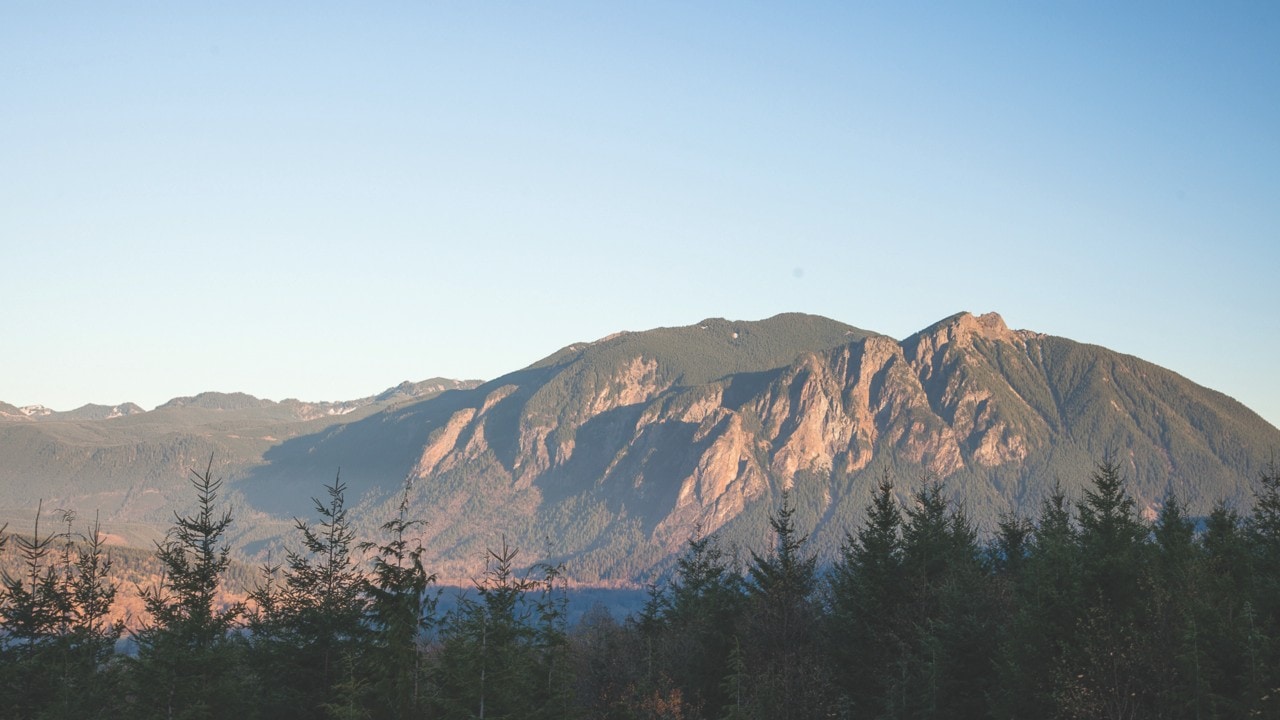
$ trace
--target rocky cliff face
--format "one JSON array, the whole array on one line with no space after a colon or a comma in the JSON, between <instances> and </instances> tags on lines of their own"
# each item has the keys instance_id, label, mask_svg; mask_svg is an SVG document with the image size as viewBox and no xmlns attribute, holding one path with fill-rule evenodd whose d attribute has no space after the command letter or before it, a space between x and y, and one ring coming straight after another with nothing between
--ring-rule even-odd
<instances>
[{"instance_id":1,"label":"rocky cliff face","mask_svg":"<svg viewBox=\"0 0 1280 720\"><path fill-rule=\"evenodd\" d=\"M1030 415L1015 394L994 392L976 379L991 371L967 352L976 344L1006 346L1005 352L1024 357L1033 334L1009 331L999 316L960 314L900 343L880 335L830 349L805 353L754 394L737 403L725 400L732 380L681 388L659 381L658 360L636 356L593 383L582 383L578 368L565 371L571 378L552 381L572 401L555 417L529 411L521 415L517 453L504 468L518 487L528 487L554 470L572 467L580 429L616 415L604 437L593 435L591 453L610 453L601 478L575 478L580 482L646 485L646 480L676 486L676 515L661 522L660 527L686 527L694 519L708 532L724 524L774 481L789 490L798 472L851 474L866 469L878 450L887 450L943 479L970 465L994 467L1023 461L1045 430L1043 420L1023 428L1017 419ZM504 384L486 394L480 408L460 408L431 439L413 473L422 481L477 459L485 452L485 425L491 411L520 388ZM668 465L672 455L683 456L687 474L674 477L650 466L659 452ZM1002 404L1019 402L1018 413L1005 412Z\"/></svg>"},{"instance_id":2,"label":"rocky cliff face","mask_svg":"<svg viewBox=\"0 0 1280 720\"><path fill-rule=\"evenodd\" d=\"M799 346L787 364L703 375L699 382L683 382L663 352L603 355L590 346L559 354L537 374L513 375L488 384L431 430L409 480L436 536L452 544L438 558L459 574L474 570L464 556L481 557L481 545L502 533L568 562L572 573L585 580L635 578L678 553L692 531L722 531L746 544L767 535L762 521L784 489L801 497L817 543L829 552L860 516L870 472L892 468L905 492L926 476L943 480L986 522L1001 510L1031 509L1055 479L1070 487L1086 482L1091 463L1111 451L1126 456L1140 502L1156 507L1170 488L1192 502L1247 498L1249 473L1264 457L1266 441L1280 445L1280 434L1233 401L1139 360L1062 339L1009 329L999 315L960 313L901 341L866 333ZM1187 412L1222 415L1215 428L1237 423L1240 433L1201 430ZM768 327L745 323L756 336L768 335Z\"/></svg>"}]
</instances>

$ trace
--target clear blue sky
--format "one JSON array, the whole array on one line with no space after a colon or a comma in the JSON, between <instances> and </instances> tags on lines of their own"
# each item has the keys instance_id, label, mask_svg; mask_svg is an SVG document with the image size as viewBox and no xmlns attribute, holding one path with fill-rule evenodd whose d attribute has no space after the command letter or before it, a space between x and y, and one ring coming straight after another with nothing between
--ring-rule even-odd
<instances>
[{"instance_id":1,"label":"clear blue sky","mask_svg":"<svg viewBox=\"0 0 1280 720\"><path fill-rule=\"evenodd\" d=\"M88 402L155 404L204 390L243 391L267 398L346 399L429 376L488 378L518 368L574 341L712 317L757 319L786 311L810 311L901 338L958 310L999 311L1011 325L1091 342L1146 358L1235 397L1280 425L1280 3L1253 3L896 3L72 3L0 1L0 339L0 400L69 409Z\"/></svg>"}]
</instances>

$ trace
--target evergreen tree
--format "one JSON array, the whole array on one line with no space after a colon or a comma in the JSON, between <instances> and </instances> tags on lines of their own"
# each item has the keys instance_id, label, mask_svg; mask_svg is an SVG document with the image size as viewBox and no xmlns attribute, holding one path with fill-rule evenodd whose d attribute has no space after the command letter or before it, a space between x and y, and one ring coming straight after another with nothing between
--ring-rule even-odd
<instances>
[{"instance_id":1,"label":"evergreen tree","mask_svg":"<svg viewBox=\"0 0 1280 720\"><path fill-rule=\"evenodd\" d=\"M1275 592L1276 586L1280 586L1280 466L1273 460L1260 474L1253 509L1245 524L1261 586L1257 589L1264 594Z\"/></svg>"},{"instance_id":2,"label":"evergreen tree","mask_svg":"<svg viewBox=\"0 0 1280 720\"><path fill-rule=\"evenodd\" d=\"M690 537L685 554L677 561L676 571L670 587L670 604L664 618L666 664L672 677L676 678L688 708L707 717L717 717L726 700L722 683L728 670L729 656L737 644L735 626L743 606L742 578L731 566L715 536Z\"/></svg>"},{"instance_id":3,"label":"evergreen tree","mask_svg":"<svg viewBox=\"0 0 1280 720\"><path fill-rule=\"evenodd\" d=\"M1250 674L1251 678L1246 693L1257 702L1259 710L1265 707L1280 718L1280 682L1280 633L1280 467L1273 459L1260 474L1253 509L1245 524L1251 563L1251 610Z\"/></svg>"},{"instance_id":4,"label":"evergreen tree","mask_svg":"<svg viewBox=\"0 0 1280 720\"><path fill-rule=\"evenodd\" d=\"M421 560L425 549L418 540L409 538L410 531L423 521L408 519L408 492L406 488L396 516L381 527L388 537L383 544L361 543L360 548L373 551L372 576L363 582L363 592L367 602L367 619L372 633L362 658L368 679L367 683L347 683L351 687L368 691L367 706L372 708L372 717L399 720L419 716L428 703L422 648L423 637L434 621L435 597L427 593L436 576L426 571ZM352 698L340 697L336 704L352 703Z\"/></svg>"},{"instance_id":5,"label":"evergreen tree","mask_svg":"<svg viewBox=\"0 0 1280 720\"><path fill-rule=\"evenodd\" d=\"M997 577L1009 584L1015 583L1020 578L1030 551L1035 528L1031 521L1023 517L1014 515L1002 515L998 521L990 561L991 569Z\"/></svg>"},{"instance_id":6,"label":"evergreen tree","mask_svg":"<svg viewBox=\"0 0 1280 720\"><path fill-rule=\"evenodd\" d=\"M728 673L722 683L722 688L724 699L720 720L754 720L760 717L757 705L752 700L752 684L747 669L740 642L735 638L728 660Z\"/></svg>"},{"instance_id":7,"label":"evergreen tree","mask_svg":"<svg viewBox=\"0 0 1280 720\"><path fill-rule=\"evenodd\" d=\"M43 509L41 504L37 509L32 536L14 535L13 541L22 565L22 574L11 575L6 571L0 579L3 585L0 607L0 641L3 645L5 670L0 685L0 714L15 717L33 717L40 710L51 704L57 692L55 681L59 668L57 643L64 619L69 610L69 601L54 561L59 535L55 533L41 535L40 521Z\"/></svg>"},{"instance_id":8,"label":"evergreen tree","mask_svg":"<svg viewBox=\"0 0 1280 720\"><path fill-rule=\"evenodd\" d=\"M1206 608L1202 578L1204 565L1200 547L1195 540L1195 527L1175 495L1170 494L1165 498L1153 527L1155 562L1149 574L1145 618L1142 625L1147 631L1145 652L1149 675L1153 684L1151 695L1156 704L1152 709L1161 717L1176 718L1210 717L1211 708L1205 637L1203 631Z\"/></svg>"},{"instance_id":9,"label":"evergreen tree","mask_svg":"<svg viewBox=\"0 0 1280 720\"><path fill-rule=\"evenodd\" d=\"M1130 718L1143 708L1155 707L1153 688L1156 683L1146 662L1146 588L1143 583L1148 557L1146 539L1150 531L1135 514L1135 502L1124 489L1124 480L1116 462L1110 456L1097 465L1079 508L1081 568L1083 610L1076 634L1066 686L1061 689L1065 702L1080 717Z\"/></svg>"},{"instance_id":10,"label":"evergreen tree","mask_svg":"<svg viewBox=\"0 0 1280 720\"><path fill-rule=\"evenodd\" d=\"M275 568L268 568L264 574L266 582L250 595L256 606L248 621L252 640L252 657L259 678L267 681L260 690L263 713L275 718L315 717L323 707L341 702L334 687L342 682L347 656L359 655L367 637L364 622L367 602L363 593L364 576L352 556L355 540L345 505L345 486L339 477L326 487L328 502L312 499L320 519L316 526L296 518L295 525L302 538L302 551L288 551L282 586L274 583Z\"/></svg>"},{"instance_id":11,"label":"evergreen tree","mask_svg":"<svg viewBox=\"0 0 1280 720\"><path fill-rule=\"evenodd\" d=\"M29 659L39 653L48 640L55 636L63 619L69 610L67 597L62 591L57 570L52 562L60 535L54 533L41 536L40 523L43 510L41 502L37 509L32 536L28 537L19 535L12 537L24 570L21 575L11 575L7 571L0 577L5 593L4 602L0 606L0 641L20 658Z\"/></svg>"},{"instance_id":12,"label":"evergreen tree","mask_svg":"<svg viewBox=\"0 0 1280 720\"><path fill-rule=\"evenodd\" d=\"M1001 632L997 666L999 687L993 694L994 715L1004 718L1046 718L1059 716L1060 688L1071 674L1068 657L1074 645L1077 625L1082 612L1080 554L1077 532L1072 521L1070 506L1061 487L1056 485L1042 503L1027 555L1013 587L1013 613L1005 622Z\"/></svg>"},{"instance_id":13,"label":"evergreen tree","mask_svg":"<svg viewBox=\"0 0 1280 720\"><path fill-rule=\"evenodd\" d=\"M1204 553L1202 583L1205 590L1204 611L1199 617L1202 628L1204 663L1200 670L1209 685L1211 717L1246 717L1255 713L1260 691L1265 685L1259 645L1253 594L1253 579L1249 544L1239 513L1219 501L1210 513L1201 542Z\"/></svg>"},{"instance_id":14,"label":"evergreen tree","mask_svg":"<svg viewBox=\"0 0 1280 720\"><path fill-rule=\"evenodd\" d=\"M0 707L13 716L59 718L102 717L111 715L112 677L107 666L122 630L121 623L106 620L116 593L116 585L106 579L112 564L106 554L96 521L87 537L73 532L74 512L62 511L64 531L42 536L39 529L42 508L38 508L32 537L14 538L25 570L22 576L4 575L0 595L0 640L4 681L0 683Z\"/></svg>"},{"instance_id":15,"label":"evergreen tree","mask_svg":"<svg viewBox=\"0 0 1280 720\"><path fill-rule=\"evenodd\" d=\"M904 599L905 585L900 532L903 519L887 472L866 512L866 523L853 535L846 533L839 558L832 569L829 581L830 629L827 641L840 692L845 704L864 715L876 714L887 707L887 697L891 681L889 669L897 664L903 648L901 605Z\"/></svg>"},{"instance_id":16,"label":"evergreen tree","mask_svg":"<svg viewBox=\"0 0 1280 720\"><path fill-rule=\"evenodd\" d=\"M627 625L638 646L639 666L635 680L627 689L628 698L623 704L635 711L637 717L652 718L683 717L687 708L680 688L672 676L669 659L673 656L673 638L668 621L672 603L668 587L653 583L648 585L646 601L640 612L628 620Z\"/></svg>"},{"instance_id":17,"label":"evergreen tree","mask_svg":"<svg viewBox=\"0 0 1280 720\"><path fill-rule=\"evenodd\" d=\"M231 560L223 538L233 519L229 509L219 512L215 503L223 481L212 477L212 456L204 474L192 471L197 500L195 514L174 516L174 523L163 542L157 543L156 556L165 570L159 583L140 591L149 619L134 635L139 650L131 668L133 707L129 710L133 717L191 718L228 717L241 713L246 690L241 683L239 644L229 635L244 608L240 603L219 604L218 591Z\"/></svg>"},{"instance_id":18,"label":"evergreen tree","mask_svg":"<svg viewBox=\"0 0 1280 720\"><path fill-rule=\"evenodd\" d=\"M563 600L555 586L560 570L553 566L539 566L544 576L538 580L518 577L514 563L519 551L509 547L505 540L500 550L489 550L485 576L474 584L478 598L463 597L446 622L440 654L441 705L445 718L542 718L563 717L569 713L569 678Z\"/></svg>"},{"instance_id":19,"label":"evergreen tree","mask_svg":"<svg viewBox=\"0 0 1280 720\"><path fill-rule=\"evenodd\" d=\"M1081 554L1084 560L1082 581L1089 601L1121 613L1132 613L1139 606L1140 579L1145 541L1149 531L1135 514L1135 500L1124 490L1124 479L1116 462L1109 457L1100 462L1091 477L1092 487L1086 489L1079 511Z\"/></svg>"},{"instance_id":20,"label":"evergreen tree","mask_svg":"<svg viewBox=\"0 0 1280 720\"><path fill-rule=\"evenodd\" d=\"M907 510L902 532L903 563L906 585L903 606L911 625L905 636L905 652L899 660L896 679L887 699L896 714L929 717L973 717L983 713L993 681L996 620L992 613L994 603L975 529L961 510L950 507L940 482L930 482L914 495L915 505Z\"/></svg>"},{"instance_id":21,"label":"evergreen tree","mask_svg":"<svg viewBox=\"0 0 1280 720\"><path fill-rule=\"evenodd\" d=\"M536 594L534 601L535 626L534 641L536 656L535 672L538 688L532 698L532 707L541 710L530 717L565 718L571 716L573 676L567 625L568 619L568 598L563 582L564 566L542 563L534 568L541 573L541 577L535 580L533 590Z\"/></svg>"},{"instance_id":22,"label":"evergreen tree","mask_svg":"<svg viewBox=\"0 0 1280 720\"><path fill-rule=\"evenodd\" d=\"M570 647L569 658L573 665L573 688L580 714L585 717L606 720L621 720L630 716L636 689L640 683L645 657L643 640L634 626L626 627L618 623L608 609L596 602L584 615L569 636Z\"/></svg>"},{"instance_id":23,"label":"evergreen tree","mask_svg":"<svg viewBox=\"0 0 1280 720\"><path fill-rule=\"evenodd\" d=\"M69 529L72 518L68 516L62 562L69 570L64 591L68 597L66 618L61 642L63 669L60 683L59 712L49 716L72 718L111 717L116 714L118 699L118 679L113 662L116 644L124 632L124 621L108 619L119 587L112 577L113 561L106 551L100 524L96 517L86 534L73 537Z\"/></svg>"},{"instance_id":24,"label":"evergreen tree","mask_svg":"<svg viewBox=\"0 0 1280 720\"><path fill-rule=\"evenodd\" d=\"M769 519L775 538L772 551L763 555L752 551L746 586L749 600L745 622L746 666L753 675L759 709L762 715L775 718L809 718L824 714L829 692L826 668L821 662L816 636L818 607L814 597L817 583L815 554L803 550L807 539L796 530L789 493L783 492L781 508Z\"/></svg>"}]
</instances>

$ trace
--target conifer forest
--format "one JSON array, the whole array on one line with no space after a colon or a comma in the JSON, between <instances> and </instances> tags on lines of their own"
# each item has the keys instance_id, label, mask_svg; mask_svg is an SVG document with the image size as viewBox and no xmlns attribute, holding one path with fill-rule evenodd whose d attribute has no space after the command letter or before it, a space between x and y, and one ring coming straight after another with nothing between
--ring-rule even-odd
<instances>
[{"instance_id":1,"label":"conifer forest","mask_svg":"<svg viewBox=\"0 0 1280 720\"><path fill-rule=\"evenodd\" d=\"M195 512L178 516L154 555L165 572L139 591L146 611L128 626L111 611L121 584L98 532L36 517L35 533L1 535L15 563L0 586L0 718L579 718L589 719L1026 718L1280 718L1280 471L1274 463L1255 480L1255 498L1247 510L1220 503L1205 517L1192 517L1176 497L1166 497L1153 521L1137 514L1119 464L1109 458L1098 463L1079 498L1055 490L1032 517L1005 516L995 528L980 532L941 483L882 477L862 524L848 531L836 562L819 565L786 495L771 517L772 543L739 551L710 534L693 536L668 579L650 587L644 608L620 618L599 606L570 621L565 567L525 563L521 550L497 541L473 587L448 604L423 556L422 518L410 517L406 505L370 539L352 528L340 479L325 487L311 521L297 520L293 551L262 569L246 601L226 602L218 592L232 563L225 535L235 518L220 503L221 482L209 470L193 473Z\"/></svg>"}]
</instances>

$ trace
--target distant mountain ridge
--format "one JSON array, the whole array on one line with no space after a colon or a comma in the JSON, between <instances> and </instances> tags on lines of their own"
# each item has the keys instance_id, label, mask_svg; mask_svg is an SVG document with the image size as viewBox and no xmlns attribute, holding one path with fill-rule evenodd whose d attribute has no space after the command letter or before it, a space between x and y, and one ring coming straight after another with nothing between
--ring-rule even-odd
<instances>
[{"instance_id":1,"label":"distant mountain ridge","mask_svg":"<svg viewBox=\"0 0 1280 720\"><path fill-rule=\"evenodd\" d=\"M40 499L46 507L73 508L83 512L100 511L103 521L132 528L126 539L148 541L162 531L174 509L185 507L189 470L215 456L222 471L233 475L261 461L266 450L289 438L354 421L373 413L448 391L476 387L479 381L434 378L419 382L405 382L364 398L336 402L270 401L242 393L207 392L195 396L175 398L148 412L131 403L115 406L88 405L69 412L31 411L0 402L0 524L24 525ZM257 530L242 526L251 537Z\"/></svg>"},{"instance_id":2,"label":"distant mountain ridge","mask_svg":"<svg viewBox=\"0 0 1280 720\"><path fill-rule=\"evenodd\" d=\"M144 412L143 408L133 403L125 403L113 406L94 404L87 404L73 410L60 412L52 410L41 405L33 405L18 407L0 401L0 422L8 420L66 420L71 419L94 420L103 420L132 415Z\"/></svg>"},{"instance_id":3,"label":"distant mountain ridge","mask_svg":"<svg viewBox=\"0 0 1280 720\"><path fill-rule=\"evenodd\" d=\"M1122 461L1143 511L1153 512L1171 490L1195 510L1219 499L1248 503L1253 478L1280 443L1280 432L1238 402L1138 358L1032 331L1009 329L999 315L958 313L900 340L815 315L787 314L759 321L708 319L691 326L622 333L562 349L527 367L484 383L399 386L342 415L343 404L272 403L241 395L208 394L176 400L149 413L103 422L0 422L0 508L34 505L30 486L19 487L13 467L43 474L58 497L79 507L107 506L119 522L160 523L185 502L184 468L214 454L238 508L242 549L251 555L279 545L293 515L307 515L311 497L340 470L364 530L372 532L406 496L414 513L426 520L427 559L446 577L464 579L477 572L485 548L505 537L530 555L563 562L572 578L589 583L637 583L664 571L692 533L716 531L737 547L758 547L770 535L767 520L784 490L795 498L798 522L824 557L831 557L844 534L860 519L875 480L890 471L904 496L925 477L941 479L979 525L990 528L1000 512L1031 511L1055 482L1074 493L1086 482L1091 465L1109 451Z\"/></svg>"},{"instance_id":4,"label":"distant mountain ridge","mask_svg":"<svg viewBox=\"0 0 1280 720\"><path fill-rule=\"evenodd\" d=\"M434 378L418 382L404 381L377 394L349 401L306 402L291 398L278 402L260 398L241 392L204 392L197 395L176 397L158 406L156 411L187 407L209 410L240 410L258 408L283 407L295 409L304 415L343 414L367 405L424 398L451 389L462 389L479 385L479 380L464 381L440 378ZM55 411L38 404L19 407L0 401L0 422L8 420L103 420L140 414L148 411L131 402L114 405L87 404L70 411Z\"/></svg>"}]
</instances>

